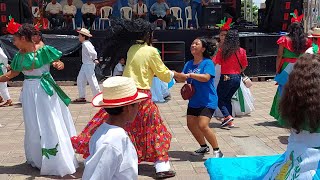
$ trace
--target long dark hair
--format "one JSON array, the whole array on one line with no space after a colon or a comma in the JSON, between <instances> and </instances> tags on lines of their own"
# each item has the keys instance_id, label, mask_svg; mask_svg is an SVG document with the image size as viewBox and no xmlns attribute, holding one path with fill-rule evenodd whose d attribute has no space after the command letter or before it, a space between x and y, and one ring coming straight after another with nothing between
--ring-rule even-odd
<instances>
[{"instance_id":1,"label":"long dark hair","mask_svg":"<svg viewBox=\"0 0 320 180\"><path fill-rule=\"evenodd\" d=\"M203 53L203 57L206 58L210 59L215 53L217 49L217 42L214 38L204 37L200 37L196 38L199 39L201 41L203 49L204 47L205 49L205 51Z\"/></svg>"},{"instance_id":2,"label":"long dark hair","mask_svg":"<svg viewBox=\"0 0 320 180\"><path fill-rule=\"evenodd\" d=\"M25 23L26 24L21 24L23 25L19 27L18 32L13 35L16 36L20 38L23 37L25 37L26 41L31 42L32 42L32 36L35 35L36 31L35 27L31 24Z\"/></svg>"},{"instance_id":3,"label":"long dark hair","mask_svg":"<svg viewBox=\"0 0 320 180\"><path fill-rule=\"evenodd\" d=\"M240 43L238 31L236 30L229 30L226 36L223 44L221 49L222 51L222 56L223 60L225 60L227 59L232 55L238 51L240 47Z\"/></svg>"},{"instance_id":4,"label":"long dark hair","mask_svg":"<svg viewBox=\"0 0 320 180\"><path fill-rule=\"evenodd\" d=\"M292 47L294 51L294 53L299 54L304 52L307 48L306 46L307 38L306 34L304 33L304 29L302 24L298 22L295 22L291 24L288 29L288 37L291 39L292 43Z\"/></svg>"},{"instance_id":5,"label":"long dark hair","mask_svg":"<svg viewBox=\"0 0 320 180\"><path fill-rule=\"evenodd\" d=\"M281 116L284 120L285 125L289 128L295 129L298 133L303 130L307 130L312 133L317 131L320 126L320 103L319 99L320 95L320 56L318 55L305 54L299 58L294 66L293 70L289 76L289 80L285 86L282 97L280 103L280 112Z\"/></svg>"},{"instance_id":6,"label":"long dark hair","mask_svg":"<svg viewBox=\"0 0 320 180\"><path fill-rule=\"evenodd\" d=\"M141 19L137 19L132 21L123 19L113 19L107 35L105 40L102 45L103 49L103 57L111 57L111 66L115 66L117 64L120 57L127 57L127 53L130 47L135 44L142 44L146 42L150 45L153 37L152 33L155 28L155 26L149 22L145 20ZM136 41L140 39L142 41Z\"/></svg>"}]
</instances>

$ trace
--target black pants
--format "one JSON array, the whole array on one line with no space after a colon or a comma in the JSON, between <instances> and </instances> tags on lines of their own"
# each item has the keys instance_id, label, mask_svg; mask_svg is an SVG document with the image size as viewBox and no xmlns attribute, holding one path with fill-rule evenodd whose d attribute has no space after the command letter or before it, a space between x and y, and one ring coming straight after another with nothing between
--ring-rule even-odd
<instances>
[{"instance_id":1,"label":"black pants","mask_svg":"<svg viewBox=\"0 0 320 180\"><path fill-rule=\"evenodd\" d=\"M53 28L60 27L61 27L63 22L63 18L62 14L49 14L48 17L47 17L51 24Z\"/></svg>"},{"instance_id":2,"label":"black pants","mask_svg":"<svg viewBox=\"0 0 320 180\"><path fill-rule=\"evenodd\" d=\"M83 21L85 25L85 27L88 27L86 28L92 27L93 24L95 20L96 16L93 14L88 14L90 13L86 14L83 14L82 17Z\"/></svg>"},{"instance_id":3,"label":"black pants","mask_svg":"<svg viewBox=\"0 0 320 180\"><path fill-rule=\"evenodd\" d=\"M167 16L161 17L162 16L159 17L155 15L152 15L151 13L150 18L150 22L152 22L152 23L156 21L158 19L163 19L166 23L167 27L169 23L169 18Z\"/></svg>"},{"instance_id":4,"label":"black pants","mask_svg":"<svg viewBox=\"0 0 320 180\"><path fill-rule=\"evenodd\" d=\"M66 24L66 28L68 29L72 29L73 27L72 17L73 18L75 17L72 15L64 15L64 19Z\"/></svg>"}]
</instances>

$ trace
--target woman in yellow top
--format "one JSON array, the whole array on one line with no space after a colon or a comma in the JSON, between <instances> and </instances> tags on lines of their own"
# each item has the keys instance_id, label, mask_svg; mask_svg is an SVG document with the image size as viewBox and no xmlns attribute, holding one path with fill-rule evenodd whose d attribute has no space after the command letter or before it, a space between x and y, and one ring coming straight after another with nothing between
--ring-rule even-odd
<instances>
[{"instance_id":1,"label":"woman in yellow top","mask_svg":"<svg viewBox=\"0 0 320 180\"><path fill-rule=\"evenodd\" d=\"M134 121L126 126L126 131L128 131L132 141L136 148L139 160L139 162L144 161L155 163L156 174L157 178L166 178L175 176L175 172L170 170L169 158L168 153L170 147L171 135L164 124L157 106L152 100L150 90L154 74L161 80L165 82L170 82L173 77L178 78L186 79L186 75L171 71L166 67L162 61L158 50L150 45L153 38L153 27L149 22L139 19L131 23L126 25L129 30L128 26L136 27L135 30L137 42L128 49L126 67L124 71L123 76L129 77L133 78L136 83L139 92L143 92L149 94L149 99L142 101L139 105L139 112Z\"/></svg>"}]
</instances>

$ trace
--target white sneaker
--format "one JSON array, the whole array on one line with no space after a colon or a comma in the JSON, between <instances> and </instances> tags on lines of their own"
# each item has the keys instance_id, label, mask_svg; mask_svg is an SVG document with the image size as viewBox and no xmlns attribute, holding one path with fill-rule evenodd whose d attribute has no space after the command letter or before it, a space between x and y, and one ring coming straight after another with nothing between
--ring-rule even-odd
<instances>
[{"instance_id":1,"label":"white sneaker","mask_svg":"<svg viewBox=\"0 0 320 180\"><path fill-rule=\"evenodd\" d=\"M224 157L223 153L219 150L218 151L214 151L213 154L215 158L220 158Z\"/></svg>"}]
</instances>

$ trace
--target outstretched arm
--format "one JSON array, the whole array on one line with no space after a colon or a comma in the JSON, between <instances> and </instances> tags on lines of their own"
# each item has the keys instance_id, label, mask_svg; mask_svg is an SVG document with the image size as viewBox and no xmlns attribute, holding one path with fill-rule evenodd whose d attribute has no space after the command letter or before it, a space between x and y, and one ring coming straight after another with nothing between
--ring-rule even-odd
<instances>
[{"instance_id":1,"label":"outstretched arm","mask_svg":"<svg viewBox=\"0 0 320 180\"><path fill-rule=\"evenodd\" d=\"M62 61L58 60L57 60L53 62L52 65L52 66L58 70L63 70L64 68L64 63Z\"/></svg>"},{"instance_id":2,"label":"outstretched arm","mask_svg":"<svg viewBox=\"0 0 320 180\"><path fill-rule=\"evenodd\" d=\"M21 73L17 71L10 71L4 74L5 75L0 76L0 82L6 82L15 77L19 75Z\"/></svg>"}]
</instances>

